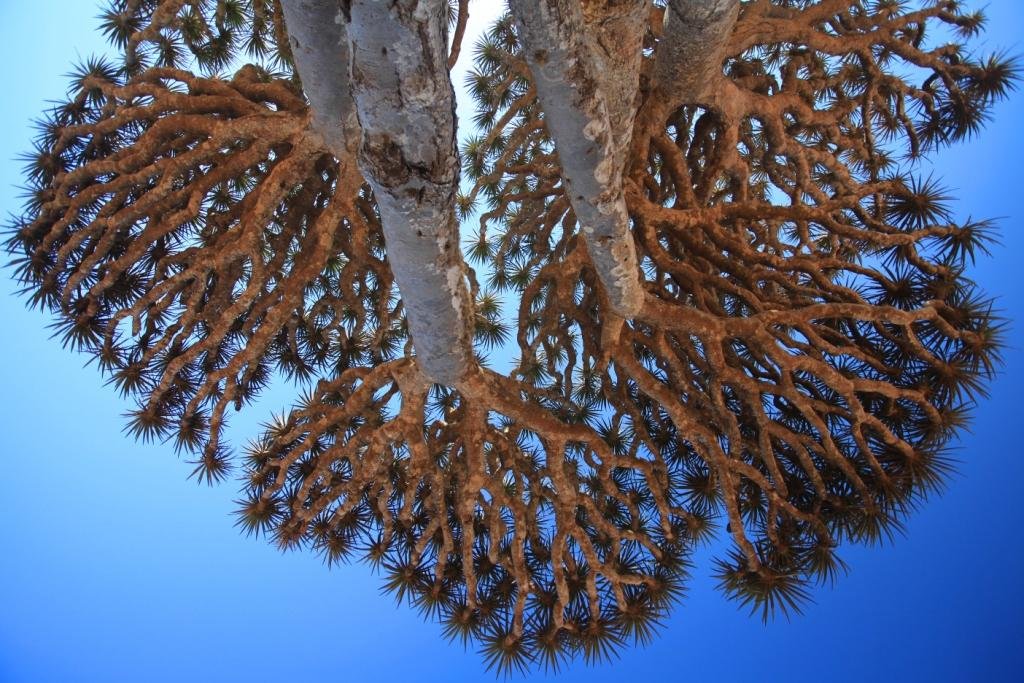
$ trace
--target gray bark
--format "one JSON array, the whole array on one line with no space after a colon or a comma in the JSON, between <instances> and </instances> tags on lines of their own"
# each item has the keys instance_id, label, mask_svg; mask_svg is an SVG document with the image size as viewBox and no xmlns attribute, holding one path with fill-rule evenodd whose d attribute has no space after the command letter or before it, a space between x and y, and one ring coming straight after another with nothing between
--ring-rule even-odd
<instances>
[{"instance_id":1,"label":"gray bark","mask_svg":"<svg viewBox=\"0 0 1024 683\"><path fill-rule=\"evenodd\" d=\"M339 159L355 155L359 141L359 126L348 82L349 49L346 22L338 0L280 0L294 61L312 112L312 126L323 138L329 150Z\"/></svg>"},{"instance_id":2,"label":"gray bark","mask_svg":"<svg viewBox=\"0 0 1024 683\"><path fill-rule=\"evenodd\" d=\"M312 125L339 159L358 150L360 169L376 195L392 269L402 295L421 370L434 381L455 386L474 365L472 348L473 314L454 208L459 175L453 94L447 68L445 0L281 0L296 65L312 110ZM623 175L636 112L641 46L650 0L582 6L578 0L510 0L549 132L559 153L563 182L597 273L615 313L630 318L642 309L644 294L623 193ZM739 11L739 0L671 0L666 15L666 38L660 41L654 73L660 94L672 104L698 100L718 75L728 38Z\"/></svg>"},{"instance_id":3,"label":"gray bark","mask_svg":"<svg viewBox=\"0 0 1024 683\"><path fill-rule=\"evenodd\" d=\"M523 46L523 53L530 68L549 133L557 149L565 191L579 223L590 257L615 313L623 317L632 317L642 308L643 290L623 192L623 172L636 109L643 21L647 13L647 2L628 3L625 11L592 19L590 27L578 0L510 0Z\"/></svg>"},{"instance_id":4,"label":"gray bark","mask_svg":"<svg viewBox=\"0 0 1024 683\"><path fill-rule=\"evenodd\" d=\"M386 3L373 0L353 0L349 7L348 37L351 51L351 85L362 133L359 161L363 175L374 191L381 216L388 255L403 301L420 368L432 381L455 386L474 364L472 349L473 309L466 281L467 268L461 256L455 202L459 177L453 92L447 67L446 0L398 0Z\"/></svg>"},{"instance_id":5,"label":"gray bark","mask_svg":"<svg viewBox=\"0 0 1024 683\"><path fill-rule=\"evenodd\" d=\"M664 109L670 110L682 104L700 104L702 99L722 76L721 68L725 57L725 49L739 14L741 0L669 0L666 10L664 37L658 45L655 68L655 77L659 92L664 99Z\"/></svg>"},{"instance_id":6,"label":"gray bark","mask_svg":"<svg viewBox=\"0 0 1024 683\"><path fill-rule=\"evenodd\" d=\"M402 298L421 371L434 382L453 385L473 366L472 341L473 308L465 278L454 206L459 177L453 94L448 75L445 0L401 0L391 3L368 0L281 0L298 73L311 106L313 127L336 157L358 155L361 173L374 190L390 261Z\"/></svg>"}]
</instances>

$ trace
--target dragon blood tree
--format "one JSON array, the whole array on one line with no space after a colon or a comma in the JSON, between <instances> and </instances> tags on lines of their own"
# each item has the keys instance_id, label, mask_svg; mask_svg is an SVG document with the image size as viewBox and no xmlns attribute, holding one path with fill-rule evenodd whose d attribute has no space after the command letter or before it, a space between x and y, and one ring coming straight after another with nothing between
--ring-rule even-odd
<instances>
[{"instance_id":1,"label":"dragon blood tree","mask_svg":"<svg viewBox=\"0 0 1024 683\"><path fill-rule=\"evenodd\" d=\"M120 61L89 61L76 74L67 100L48 113L28 164L29 195L6 243L30 303L56 315L64 345L91 353L114 385L137 402L127 429L141 439L163 438L194 454L195 476L213 483L241 471L240 526L286 547L308 546L332 563L359 556L381 570L387 589L442 623L446 636L479 643L486 662L504 670L604 658L629 639L645 642L683 589L689 552L720 529L731 547L716 564L723 592L765 614L798 608L811 583L831 580L844 569L836 548L888 535L913 505L940 484L949 465L943 454L996 363L999 333L989 302L963 273L992 234L987 222L955 222L940 184L914 169L927 152L978 133L990 107L1011 89L1016 67L1004 57L977 58L964 46L984 22L952 0L916 4L894 0L518 0L475 46L468 87L477 102L470 135L458 151L450 69L461 54L468 0L115 0L101 19ZM276 374L305 388L295 407L234 458L222 439L226 415L251 401ZM511 348L517 359L509 376L488 368L485 351Z\"/></svg>"}]
</instances>

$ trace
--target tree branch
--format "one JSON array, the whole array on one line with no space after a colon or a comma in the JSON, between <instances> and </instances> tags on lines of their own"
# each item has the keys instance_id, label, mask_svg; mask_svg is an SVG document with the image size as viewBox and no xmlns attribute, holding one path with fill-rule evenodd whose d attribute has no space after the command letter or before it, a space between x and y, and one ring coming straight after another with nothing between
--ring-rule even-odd
<instances>
[{"instance_id":1,"label":"tree branch","mask_svg":"<svg viewBox=\"0 0 1024 683\"><path fill-rule=\"evenodd\" d=\"M348 82L349 49L345 19L337 0L281 0L295 67L301 79L304 91L311 105L313 129L322 136L329 150L339 159L344 159L355 155L359 139L359 126Z\"/></svg>"},{"instance_id":2,"label":"tree branch","mask_svg":"<svg viewBox=\"0 0 1024 683\"><path fill-rule=\"evenodd\" d=\"M740 0L669 0L666 13L665 38L659 42L655 68L655 83L660 92L664 110L668 111L683 103L696 103L721 76L721 63L725 55L725 49L739 14Z\"/></svg>"},{"instance_id":3,"label":"tree branch","mask_svg":"<svg viewBox=\"0 0 1024 683\"><path fill-rule=\"evenodd\" d=\"M453 68L457 62L461 52L461 48L468 21L469 15L468 8L469 0L459 0L458 9L457 20L450 53L447 64L449 69Z\"/></svg>"},{"instance_id":4,"label":"tree branch","mask_svg":"<svg viewBox=\"0 0 1024 683\"><path fill-rule=\"evenodd\" d=\"M351 2L348 35L351 52L352 90L363 134L359 160L364 177L373 188L382 220L389 259L400 289L421 369L435 382L453 385L473 366L472 339L473 308L465 278L467 269L461 255L454 201L460 172L455 143L454 96L448 74L444 0L400 0L388 6L364 0Z\"/></svg>"},{"instance_id":5,"label":"tree branch","mask_svg":"<svg viewBox=\"0 0 1024 683\"><path fill-rule=\"evenodd\" d=\"M649 14L644 1L588 21L576 0L512 0L511 6L544 113L547 129L557 148L565 190L581 228L592 261L614 311L622 317L632 317L642 306L643 294L622 186L623 170L632 127L638 83L642 21ZM618 48L611 39L617 34Z\"/></svg>"}]
</instances>

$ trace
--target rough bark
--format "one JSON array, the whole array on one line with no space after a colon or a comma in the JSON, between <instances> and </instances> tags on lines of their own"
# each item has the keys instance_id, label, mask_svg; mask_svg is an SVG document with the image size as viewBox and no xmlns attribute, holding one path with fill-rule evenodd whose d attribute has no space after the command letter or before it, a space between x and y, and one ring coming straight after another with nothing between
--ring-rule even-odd
<instances>
[{"instance_id":1,"label":"rough bark","mask_svg":"<svg viewBox=\"0 0 1024 683\"><path fill-rule=\"evenodd\" d=\"M281 0L295 67L302 81L303 89L310 103L313 129L322 136L329 150L339 159L354 156L359 142L359 126L348 82L349 49L345 19L338 0Z\"/></svg>"},{"instance_id":2,"label":"rough bark","mask_svg":"<svg viewBox=\"0 0 1024 683\"><path fill-rule=\"evenodd\" d=\"M665 15L665 38L658 45L655 72L659 100L663 110L670 110L683 103L698 103L714 84L721 80L721 67L726 47L739 14L740 0L669 0Z\"/></svg>"},{"instance_id":3,"label":"rough bark","mask_svg":"<svg viewBox=\"0 0 1024 683\"><path fill-rule=\"evenodd\" d=\"M624 10L588 20L577 0L511 0L512 9L545 118L546 127L557 148L565 190L583 234L592 261L614 311L622 317L631 317L642 307L643 293L622 185L623 171L631 132L638 85L641 33L637 17L647 17L646 2L634 3ZM618 33L618 47L614 44L616 33L628 24L636 24L632 31ZM608 19L607 27L601 27L602 19Z\"/></svg>"},{"instance_id":4,"label":"rough bark","mask_svg":"<svg viewBox=\"0 0 1024 683\"><path fill-rule=\"evenodd\" d=\"M455 203L459 174L453 92L448 75L445 7L444 0L402 0L388 5L367 0L350 3L348 33L351 54L352 90L363 134L359 157L362 174L373 188L381 216L389 259L400 289L421 370L435 382L455 385L473 364L472 343L472 304L465 278L466 268L460 252Z\"/></svg>"}]
</instances>

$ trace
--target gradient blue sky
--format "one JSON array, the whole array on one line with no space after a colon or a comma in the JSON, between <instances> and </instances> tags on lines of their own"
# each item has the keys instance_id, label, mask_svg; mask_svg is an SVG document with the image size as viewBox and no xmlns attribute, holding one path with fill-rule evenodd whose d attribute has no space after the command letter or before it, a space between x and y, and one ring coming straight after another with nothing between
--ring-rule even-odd
<instances>
[{"instance_id":1,"label":"gradient blue sky","mask_svg":"<svg viewBox=\"0 0 1024 683\"><path fill-rule=\"evenodd\" d=\"M260 540L242 537L232 525L233 483L210 489L185 480L192 467L176 459L169 445L135 445L121 433L124 405L82 357L65 352L49 336L44 315L25 310L5 269L0 277L0 472L8 483L0 504L0 683L142 681L335 681L492 680L474 653L440 639L439 629L382 595L368 568L358 564L328 570L310 553L281 554ZM1024 537L1024 275L1023 93L1001 106L982 137L936 158L936 171L960 198L957 216L1000 217L1002 246L976 268L975 277L993 295L1010 323L1005 366L955 453L962 463L944 495L929 502L908 522L906 536L891 546L845 549L852 572L834 588L819 589L804 615L764 626L715 592L706 557L701 558L688 596L650 647L627 650L612 664L589 668L578 664L558 677L565 681L677 680L768 681L822 678L832 681L1012 681L1024 678ZM73 60L101 49L94 0L0 0L0 78L4 100L0 108L0 205L5 215L18 210L19 154L29 148L31 119L65 88L63 77ZM993 0L987 6L991 22L981 46L1021 53L1024 2ZM288 405L292 392L278 388L234 427L236 442L253 433L258 422Z\"/></svg>"}]
</instances>

